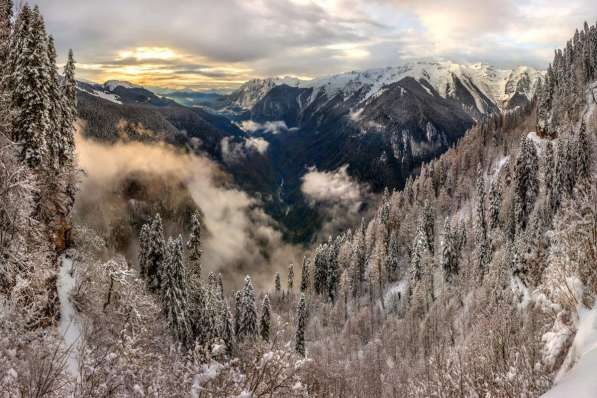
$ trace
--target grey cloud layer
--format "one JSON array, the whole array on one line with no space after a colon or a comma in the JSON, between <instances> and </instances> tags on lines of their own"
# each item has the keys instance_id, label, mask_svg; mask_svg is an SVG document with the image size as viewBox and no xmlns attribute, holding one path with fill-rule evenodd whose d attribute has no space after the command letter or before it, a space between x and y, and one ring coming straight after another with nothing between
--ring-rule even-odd
<instances>
[{"instance_id":1,"label":"grey cloud layer","mask_svg":"<svg viewBox=\"0 0 597 398\"><path fill-rule=\"evenodd\" d=\"M561 47L576 27L580 27L585 18L593 22L597 17L597 10L592 4L594 0L478 0L337 0L333 2L325 0L181 0L170 2L159 0L37 0L64 55L65 48L74 47L79 61L90 64L99 63L128 66L142 63L135 59L114 60L114 54L119 50L143 46L160 46L174 48L196 57L197 64L183 66L171 61L155 60L157 66L174 67L176 74L240 80L248 74L256 77L281 74L318 75L355 69L396 64L408 59L430 56L448 58L458 61L487 61L502 66L512 66L523 63L545 68L555 47ZM237 72L214 70L207 67L218 63L235 66L250 71L241 75Z\"/></svg>"}]
</instances>

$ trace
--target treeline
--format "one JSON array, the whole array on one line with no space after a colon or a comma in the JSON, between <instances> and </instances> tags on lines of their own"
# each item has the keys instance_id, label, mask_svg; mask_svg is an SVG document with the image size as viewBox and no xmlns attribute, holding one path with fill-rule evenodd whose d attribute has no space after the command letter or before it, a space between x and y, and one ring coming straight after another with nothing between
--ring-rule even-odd
<instances>
[{"instance_id":1,"label":"treeline","mask_svg":"<svg viewBox=\"0 0 597 398\"><path fill-rule=\"evenodd\" d=\"M539 131L552 137L564 132L569 133L580 119L583 108L587 103L586 85L597 78L597 25L590 26L585 22L582 30L576 30L572 39L568 41L565 48L556 50L553 61L548 68L544 83L538 91L538 105L537 123ZM594 96L590 100L595 101Z\"/></svg>"}]
</instances>

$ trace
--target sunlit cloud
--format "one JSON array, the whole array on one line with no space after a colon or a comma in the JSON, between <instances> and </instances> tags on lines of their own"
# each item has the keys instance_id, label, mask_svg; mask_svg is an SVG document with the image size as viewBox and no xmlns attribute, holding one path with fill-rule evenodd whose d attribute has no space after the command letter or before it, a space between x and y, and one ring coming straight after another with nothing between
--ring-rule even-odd
<instances>
[{"instance_id":1,"label":"sunlit cloud","mask_svg":"<svg viewBox=\"0 0 597 398\"><path fill-rule=\"evenodd\" d=\"M79 76L90 80L125 79L140 84L159 87L230 90L252 78L290 75L308 77L361 69L394 65L420 58L440 58L463 62L486 62L501 67L512 67L523 64L545 69L553 56L553 50L560 47L585 20L596 21L597 15L593 0L479 0L473 3L469 0L221 0L180 0L168 3L158 0L103 0L99 3L74 0L37 0L47 20L49 30L55 37L63 60L68 48L73 48L79 65Z\"/></svg>"}]
</instances>

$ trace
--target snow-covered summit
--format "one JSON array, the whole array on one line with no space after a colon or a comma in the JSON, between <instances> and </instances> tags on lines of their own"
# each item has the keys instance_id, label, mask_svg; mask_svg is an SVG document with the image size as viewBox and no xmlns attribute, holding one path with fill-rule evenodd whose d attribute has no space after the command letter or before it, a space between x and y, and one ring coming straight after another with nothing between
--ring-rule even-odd
<instances>
[{"instance_id":1,"label":"snow-covered summit","mask_svg":"<svg viewBox=\"0 0 597 398\"><path fill-rule=\"evenodd\" d=\"M131 88L143 88L140 86L127 81L111 80L104 82L104 87L110 91L114 91L117 87L121 87L130 89Z\"/></svg>"},{"instance_id":2,"label":"snow-covered summit","mask_svg":"<svg viewBox=\"0 0 597 398\"><path fill-rule=\"evenodd\" d=\"M484 113L486 98L501 109L514 95L521 94L530 99L535 92L539 79L544 73L526 65L511 69L501 69L482 63L460 64L449 61L415 61L396 66L358 71L354 71L307 80L289 77L281 78L255 79L246 83L232 95L235 102L245 108L249 108L266 95L274 86L284 84L294 87L313 88L315 95L324 89L328 97L341 93L347 98L364 87L368 88L364 100L376 94L386 85L397 82L406 77L411 77L419 81L425 80L442 97L451 97L461 84L472 96L479 110Z\"/></svg>"}]
</instances>

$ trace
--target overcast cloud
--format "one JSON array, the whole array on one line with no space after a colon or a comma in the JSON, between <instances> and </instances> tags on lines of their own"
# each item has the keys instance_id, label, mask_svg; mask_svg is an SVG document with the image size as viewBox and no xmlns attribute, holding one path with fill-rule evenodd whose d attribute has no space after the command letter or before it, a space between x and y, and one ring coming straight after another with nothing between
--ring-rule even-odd
<instances>
[{"instance_id":1,"label":"overcast cloud","mask_svg":"<svg viewBox=\"0 0 597 398\"><path fill-rule=\"evenodd\" d=\"M73 48L79 63L79 76L90 80L125 79L149 86L204 89L231 89L250 78L283 75L310 77L356 69L394 65L413 59L434 57L464 62L486 62L501 67L512 67L523 63L545 69L552 56L554 48L560 47L585 20L592 22L597 19L597 11L593 0L254 0L126 0L37 0L63 56L68 48Z\"/></svg>"}]
</instances>

